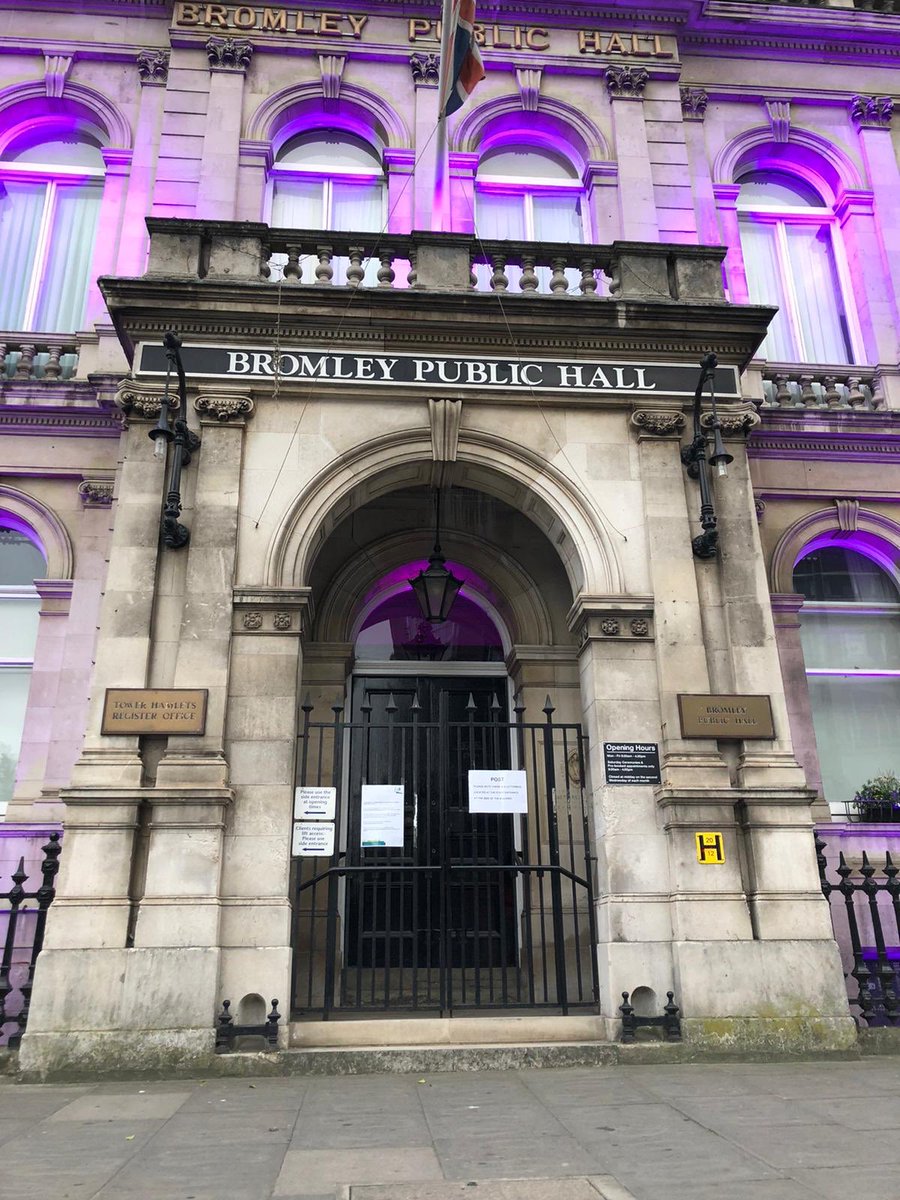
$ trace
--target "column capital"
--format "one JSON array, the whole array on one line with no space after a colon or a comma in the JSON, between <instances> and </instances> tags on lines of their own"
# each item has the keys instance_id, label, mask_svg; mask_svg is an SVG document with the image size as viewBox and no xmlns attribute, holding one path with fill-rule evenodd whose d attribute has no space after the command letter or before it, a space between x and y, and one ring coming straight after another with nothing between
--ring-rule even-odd
<instances>
[{"instance_id":1,"label":"column capital","mask_svg":"<svg viewBox=\"0 0 900 1200\"><path fill-rule=\"evenodd\" d=\"M581 593L575 600L566 617L567 627L578 636L579 647L584 647L588 642L615 638L622 639L653 640L654 597L647 595L594 595Z\"/></svg>"},{"instance_id":2,"label":"column capital","mask_svg":"<svg viewBox=\"0 0 900 1200\"><path fill-rule=\"evenodd\" d=\"M857 94L852 97L850 104L850 116L858 128L890 129L894 106L894 100L888 96L868 96Z\"/></svg>"},{"instance_id":3,"label":"column capital","mask_svg":"<svg viewBox=\"0 0 900 1200\"><path fill-rule=\"evenodd\" d=\"M244 73L250 65L253 53L253 45L247 40L228 37L212 36L206 41L206 50L211 71L224 71Z\"/></svg>"},{"instance_id":4,"label":"column capital","mask_svg":"<svg viewBox=\"0 0 900 1200\"><path fill-rule=\"evenodd\" d=\"M413 52L409 58L409 63L414 87L438 88L439 84L439 55L435 52Z\"/></svg>"},{"instance_id":5,"label":"column capital","mask_svg":"<svg viewBox=\"0 0 900 1200\"><path fill-rule=\"evenodd\" d=\"M140 84L146 86L165 87L167 83L170 60L170 51L165 49L143 49L138 54L136 60Z\"/></svg>"},{"instance_id":6,"label":"column capital","mask_svg":"<svg viewBox=\"0 0 900 1200\"><path fill-rule=\"evenodd\" d=\"M219 424L234 420L242 424L253 415L254 407L252 399L247 395L221 391L214 392L201 392L194 401L194 409L205 418L211 418Z\"/></svg>"},{"instance_id":7,"label":"column capital","mask_svg":"<svg viewBox=\"0 0 900 1200\"><path fill-rule=\"evenodd\" d=\"M650 436L680 439L685 426L685 417L682 410L649 408L641 408L633 411L630 419L632 427L636 430L639 436Z\"/></svg>"},{"instance_id":8,"label":"column capital","mask_svg":"<svg viewBox=\"0 0 900 1200\"><path fill-rule=\"evenodd\" d=\"M611 99L642 100L645 87L649 79L649 73L646 68L620 65L614 65L606 68L605 75L606 88Z\"/></svg>"},{"instance_id":9,"label":"column capital","mask_svg":"<svg viewBox=\"0 0 900 1200\"><path fill-rule=\"evenodd\" d=\"M708 94L704 88L680 87L680 100L683 120L700 122L704 120L708 103Z\"/></svg>"}]
</instances>

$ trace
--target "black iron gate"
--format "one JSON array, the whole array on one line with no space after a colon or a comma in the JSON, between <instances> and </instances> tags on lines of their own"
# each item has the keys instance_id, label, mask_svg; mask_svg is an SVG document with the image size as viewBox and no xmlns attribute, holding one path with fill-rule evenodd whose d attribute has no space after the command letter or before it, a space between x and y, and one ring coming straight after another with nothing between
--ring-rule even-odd
<instances>
[{"instance_id":1,"label":"black iron gate","mask_svg":"<svg viewBox=\"0 0 900 1200\"><path fill-rule=\"evenodd\" d=\"M394 1011L450 1015L459 1009L548 1009L564 1013L577 1006L596 1007L598 994L595 925L583 734L577 725L555 724L549 697L540 721L526 722L524 708L516 707L511 721L493 681L419 678L358 681L351 721L335 706L332 721L314 721L312 706L305 704L299 751L299 786L335 788L335 852L331 858L297 858L294 863L294 1012L306 1016ZM503 771L514 768L526 772L527 814L469 812L469 770ZM362 802L364 785L402 785L402 846L363 845Z\"/></svg>"}]
</instances>

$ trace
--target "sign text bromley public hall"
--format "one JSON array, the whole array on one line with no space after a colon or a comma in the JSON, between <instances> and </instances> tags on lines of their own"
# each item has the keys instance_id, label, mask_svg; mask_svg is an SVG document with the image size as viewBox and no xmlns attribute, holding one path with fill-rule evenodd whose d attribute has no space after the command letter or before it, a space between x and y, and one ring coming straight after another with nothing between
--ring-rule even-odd
<instances>
[{"instance_id":1,"label":"sign text bromley public hall","mask_svg":"<svg viewBox=\"0 0 900 1200\"><path fill-rule=\"evenodd\" d=\"M369 16L363 13L270 5L248 5L208 2L204 0L180 0L175 6L173 23L176 28L199 28L212 32L301 35L335 39L360 39L372 37ZM673 39L654 33L589 29L566 30L519 24L491 24L479 22L474 25L475 40L479 46L494 50L528 50L536 52L550 52L552 42L564 41L562 46L553 45L553 52L565 53L574 48L579 54L637 58L672 59L676 56ZM441 21L424 17L406 17L406 35L409 43L441 44ZM574 32L576 46L568 44Z\"/></svg>"}]
</instances>

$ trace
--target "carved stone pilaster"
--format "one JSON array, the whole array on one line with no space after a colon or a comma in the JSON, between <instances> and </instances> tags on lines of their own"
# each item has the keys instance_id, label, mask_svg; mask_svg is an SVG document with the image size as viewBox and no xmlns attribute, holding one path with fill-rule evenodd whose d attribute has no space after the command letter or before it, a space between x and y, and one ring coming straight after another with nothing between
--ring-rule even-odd
<instances>
[{"instance_id":1,"label":"carved stone pilaster","mask_svg":"<svg viewBox=\"0 0 900 1200\"><path fill-rule=\"evenodd\" d=\"M517 68L516 74L522 108L526 111L537 111L539 105L542 74L542 68Z\"/></svg>"},{"instance_id":2,"label":"carved stone pilaster","mask_svg":"<svg viewBox=\"0 0 900 1200\"><path fill-rule=\"evenodd\" d=\"M253 52L253 45L247 40L228 37L211 36L205 44L209 62L210 70L246 71L250 64Z\"/></svg>"},{"instance_id":3,"label":"carved stone pilaster","mask_svg":"<svg viewBox=\"0 0 900 1200\"><path fill-rule=\"evenodd\" d=\"M321 76L322 90L324 99L335 101L339 99L343 72L347 56L330 54L318 56Z\"/></svg>"},{"instance_id":4,"label":"carved stone pilaster","mask_svg":"<svg viewBox=\"0 0 900 1200\"><path fill-rule=\"evenodd\" d=\"M771 129L774 142L785 143L789 140L791 115L791 102L783 99L764 100L764 105Z\"/></svg>"},{"instance_id":5,"label":"carved stone pilaster","mask_svg":"<svg viewBox=\"0 0 900 1200\"><path fill-rule=\"evenodd\" d=\"M708 94L703 88L680 87L680 94L682 114L684 120L704 121L708 102Z\"/></svg>"},{"instance_id":6,"label":"carved stone pilaster","mask_svg":"<svg viewBox=\"0 0 900 1200\"><path fill-rule=\"evenodd\" d=\"M211 416L221 423L238 418L246 418L252 415L254 408L253 401L247 396L228 393L201 393L194 402L194 409L203 416Z\"/></svg>"},{"instance_id":7,"label":"carved stone pilaster","mask_svg":"<svg viewBox=\"0 0 900 1200\"><path fill-rule=\"evenodd\" d=\"M606 86L611 99L633 99L642 100L644 90L649 79L649 72L643 67L615 65L606 68L605 75Z\"/></svg>"},{"instance_id":8,"label":"carved stone pilaster","mask_svg":"<svg viewBox=\"0 0 900 1200\"><path fill-rule=\"evenodd\" d=\"M680 437L685 425L685 418L683 412L677 410L639 409L631 414L631 424L641 433L661 437Z\"/></svg>"},{"instance_id":9,"label":"carved stone pilaster","mask_svg":"<svg viewBox=\"0 0 900 1200\"><path fill-rule=\"evenodd\" d=\"M119 409L129 417L152 420L158 418L162 405L162 395L158 390L158 385L148 385L132 379L124 379L118 386L115 397L115 402ZM171 410L177 410L181 404L177 395L169 394L169 405Z\"/></svg>"},{"instance_id":10,"label":"carved stone pilaster","mask_svg":"<svg viewBox=\"0 0 900 1200\"><path fill-rule=\"evenodd\" d=\"M894 106L894 100L888 96L866 96L857 94L852 97L850 108L851 117L858 128L873 128L890 129Z\"/></svg>"},{"instance_id":11,"label":"carved stone pilaster","mask_svg":"<svg viewBox=\"0 0 900 1200\"><path fill-rule=\"evenodd\" d=\"M416 52L410 55L409 61L414 87L430 87L437 88L439 84L439 54L431 52Z\"/></svg>"},{"instance_id":12,"label":"carved stone pilaster","mask_svg":"<svg viewBox=\"0 0 900 1200\"><path fill-rule=\"evenodd\" d=\"M158 86L165 86L167 82L170 59L170 51L161 49L146 49L139 52L136 61L141 85Z\"/></svg>"},{"instance_id":13,"label":"carved stone pilaster","mask_svg":"<svg viewBox=\"0 0 900 1200\"><path fill-rule=\"evenodd\" d=\"M114 485L112 480L87 478L78 485L78 493L84 508L106 508L112 506Z\"/></svg>"}]
</instances>

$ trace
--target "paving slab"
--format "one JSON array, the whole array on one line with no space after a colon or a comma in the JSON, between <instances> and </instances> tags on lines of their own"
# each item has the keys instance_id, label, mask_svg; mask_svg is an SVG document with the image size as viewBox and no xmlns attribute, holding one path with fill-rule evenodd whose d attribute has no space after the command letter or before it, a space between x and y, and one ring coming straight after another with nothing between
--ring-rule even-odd
<instances>
[{"instance_id":1,"label":"paving slab","mask_svg":"<svg viewBox=\"0 0 900 1200\"><path fill-rule=\"evenodd\" d=\"M634 1200L633 1196L615 1180L607 1176L575 1178L571 1177L530 1179L526 1178L510 1179L479 1183L476 1191L470 1183L436 1183L406 1186L392 1185L388 1187L366 1185L345 1187L338 1192L338 1200L462 1200L562 1200Z\"/></svg>"},{"instance_id":2,"label":"paving slab","mask_svg":"<svg viewBox=\"0 0 900 1200\"><path fill-rule=\"evenodd\" d=\"M47 1118L48 1122L168 1119L190 1098L190 1091L177 1092L157 1092L131 1095L123 1094L109 1095L96 1092L81 1096L60 1108Z\"/></svg>"},{"instance_id":3,"label":"paving slab","mask_svg":"<svg viewBox=\"0 0 900 1200\"><path fill-rule=\"evenodd\" d=\"M151 1145L121 1168L96 1195L96 1200L229 1200L269 1200L284 1157L284 1146L234 1142L224 1145L217 1141L177 1146Z\"/></svg>"},{"instance_id":4,"label":"paving slab","mask_svg":"<svg viewBox=\"0 0 900 1200\"><path fill-rule=\"evenodd\" d=\"M440 1165L432 1148L409 1148L350 1150L288 1150L273 1192L274 1197L316 1195L333 1193L339 1184L369 1182L383 1184L428 1181L442 1178Z\"/></svg>"}]
</instances>

